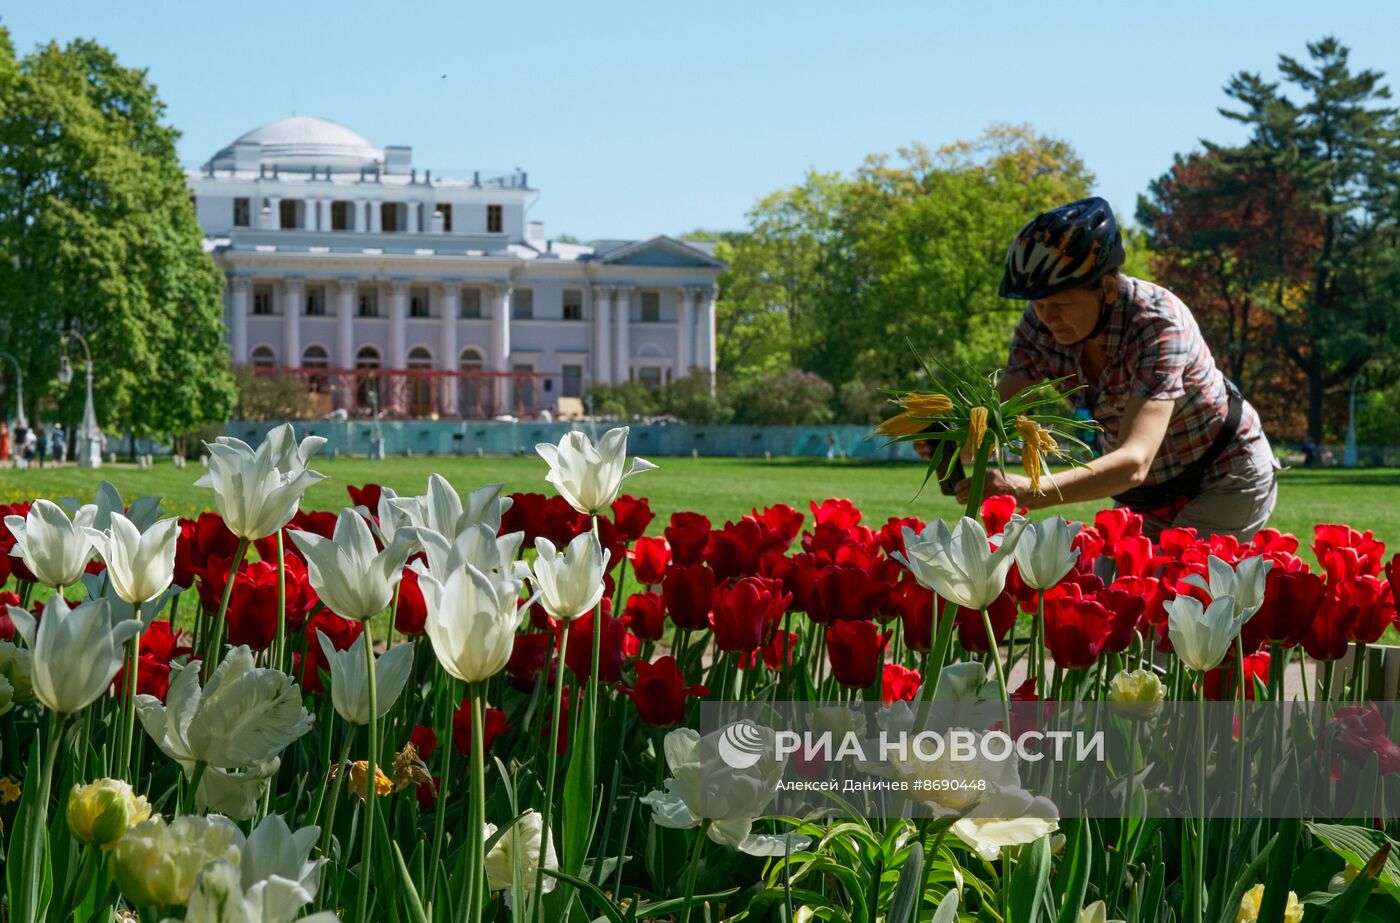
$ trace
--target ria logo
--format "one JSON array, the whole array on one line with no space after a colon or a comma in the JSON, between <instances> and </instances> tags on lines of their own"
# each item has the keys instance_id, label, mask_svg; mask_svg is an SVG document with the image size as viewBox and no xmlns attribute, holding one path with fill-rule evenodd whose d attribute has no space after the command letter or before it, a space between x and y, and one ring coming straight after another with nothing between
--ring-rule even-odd
<instances>
[{"instance_id":1,"label":"ria logo","mask_svg":"<svg viewBox=\"0 0 1400 923\"><path fill-rule=\"evenodd\" d=\"M716 747L721 760L732 769L746 770L754 766L763 756L768 748L765 736L760 729L751 722L745 721L728 725L719 735Z\"/></svg>"}]
</instances>

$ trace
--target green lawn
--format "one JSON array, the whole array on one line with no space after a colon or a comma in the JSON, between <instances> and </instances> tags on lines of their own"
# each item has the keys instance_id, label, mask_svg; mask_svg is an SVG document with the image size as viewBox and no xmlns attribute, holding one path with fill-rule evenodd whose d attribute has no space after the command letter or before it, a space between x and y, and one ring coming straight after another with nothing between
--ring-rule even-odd
<instances>
[{"instance_id":1,"label":"green lawn","mask_svg":"<svg viewBox=\"0 0 1400 923\"><path fill-rule=\"evenodd\" d=\"M710 516L717 524L764 505L785 502L805 510L809 498L848 497L866 512L866 522L877 526L890 516L953 517L959 512L954 502L932 487L916 497L923 470L914 464L790 459L659 458L660 469L629 480L627 491L648 496L658 514L657 531L673 510L694 510ZM1400 469L1328 470L1285 470L1273 526L1299 535L1307 546L1316 522L1347 522L1360 529L1371 529L1389 545L1400 551ZM544 478L545 462L532 455L519 457L417 457L375 462L364 459L319 460L312 466L329 477L307 493L307 508L336 510L347 501L344 485L377 481L403 494L422 493L429 472L439 471L461 491L499 480L510 491L552 492ZM213 492L192 485L203 471L196 465L180 470L165 462L147 470L118 464L95 471L73 468L18 471L0 468L0 501L72 495L90 499L100 478L110 479L128 499L145 494L161 494L169 511L187 516L212 507ZM1074 504L1061 508L1067 517L1089 519L1098 504Z\"/></svg>"}]
</instances>

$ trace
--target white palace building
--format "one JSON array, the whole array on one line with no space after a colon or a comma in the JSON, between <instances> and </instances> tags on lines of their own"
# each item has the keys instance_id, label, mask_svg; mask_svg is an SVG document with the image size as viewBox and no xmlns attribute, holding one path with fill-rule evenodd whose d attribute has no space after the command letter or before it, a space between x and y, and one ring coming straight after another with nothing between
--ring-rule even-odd
<instances>
[{"instance_id":1,"label":"white palace building","mask_svg":"<svg viewBox=\"0 0 1400 923\"><path fill-rule=\"evenodd\" d=\"M597 240L584 245L545 240L542 225L526 220L527 207L536 195L524 173L446 177L413 167L409 146L377 147L346 126L319 118L292 117L247 132L187 177L207 249L227 276L225 314L234 364L296 374L313 390L318 410L436 418L578 413L590 383L612 384L633 380L652 388L678 377L715 370L715 279L724 266L709 243L658 236L642 240Z\"/></svg>"}]
</instances>

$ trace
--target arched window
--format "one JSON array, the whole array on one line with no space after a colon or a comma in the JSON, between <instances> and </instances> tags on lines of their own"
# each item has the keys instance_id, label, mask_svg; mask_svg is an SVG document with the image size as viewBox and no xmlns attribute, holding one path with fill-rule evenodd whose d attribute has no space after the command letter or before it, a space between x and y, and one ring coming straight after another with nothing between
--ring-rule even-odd
<instances>
[{"instance_id":1,"label":"arched window","mask_svg":"<svg viewBox=\"0 0 1400 923\"><path fill-rule=\"evenodd\" d=\"M425 348L420 346L412 349L409 353L407 359L407 367L410 369L432 369L432 357L430 352Z\"/></svg>"},{"instance_id":2,"label":"arched window","mask_svg":"<svg viewBox=\"0 0 1400 923\"><path fill-rule=\"evenodd\" d=\"M372 412L378 405L380 399L378 382L374 370L381 368L381 356L377 349L366 345L358 350L355 357L356 375L356 396L357 404L361 409Z\"/></svg>"},{"instance_id":3,"label":"arched window","mask_svg":"<svg viewBox=\"0 0 1400 923\"><path fill-rule=\"evenodd\" d=\"M267 346L263 345L255 348L251 355L251 364L257 368L273 368L276 364L276 359L273 350Z\"/></svg>"},{"instance_id":4,"label":"arched window","mask_svg":"<svg viewBox=\"0 0 1400 923\"><path fill-rule=\"evenodd\" d=\"M483 418L489 416L487 402L490 394L490 390L482 373L484 365L482 354L476 348L468 347L460 354L459 367L462 372L470 373L459 378L459 414L465 418Z\"/></svg>"},{"instance_id":5,"label":"arched window","mask_svg":"<svg viewBox=\"0 0 1400 923\"><path fill-rule=\"evenodd\" d=\"M435 408L433 398L433 379L427 375L415 375L410 378L410 414L415 417L435 415ZM406 365L409 370L423 372L431 371L433 365L431 353L424 347L415 347L408 353Z\"/></svg>"},{"instance_id":6,"label":"arched window","mask_svg":"<svg viewBox=\"0 0 1400 923\"><path fill-rule=\"evenodd\" d=\"M329 367L329 354L323 346L313 345L306 348L302 353L301 365L303 369L325 369ZM327 391L329 387L329 378L323 374L313 374L306 377L308 390L313 393L322 393Z\"/></svg>"},{"instance_id":7,"label":"arched window","mask_svg":"<svg viewBox=\"0 0 1400 923\"><path fill-rule=\"evenodd\" d=\"M361 369L378 369L381 365L381 358L378 350L373 347L365 346L358 350L356 357L356 368Z\"/></svg>"}]
</instances>

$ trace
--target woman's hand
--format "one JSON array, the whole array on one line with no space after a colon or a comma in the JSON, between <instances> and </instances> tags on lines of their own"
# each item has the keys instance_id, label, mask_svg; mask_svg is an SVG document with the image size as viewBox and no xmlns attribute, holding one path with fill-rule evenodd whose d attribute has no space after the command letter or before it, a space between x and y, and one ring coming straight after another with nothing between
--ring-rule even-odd
<instances>
[{"instance_id":1,"label":"woman's hand","mask_svg":"<svg viewBox=\"0 0 1400 923\"><path fill-rule=\"evenodd\" d=\"M997 467L989 466L985 474L983 493L984 497L1007 493L1015 498L1017 508L1029 506L1028 499L1031 495L1029 477L1013 473L1003 474ZM958 502L965 506L971 490L971 479L965 478L955 485L955 495Z\"/></svg>"},{"instance_id":2,"label":"woman's hand","mask_svg":"<svg viewBox=\"0 0 1400 923\"><path fill-rule=\"evenodd\" d=\"M937 440L918 440L913 443L913 448L922 460L926 462L931 461L938 446Z\"/></svg>"}]
</instances>

